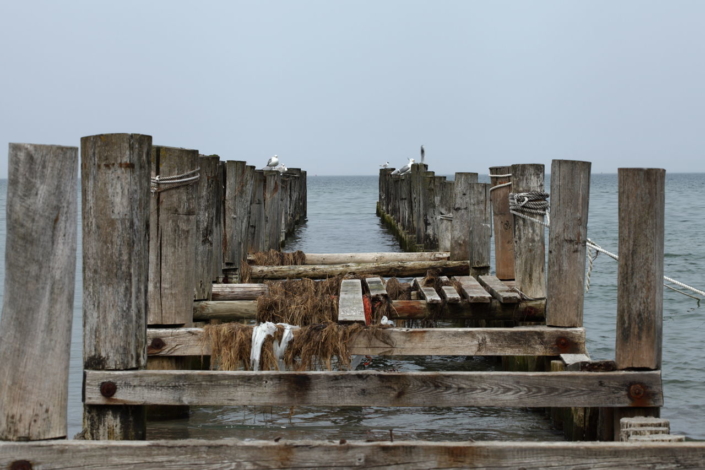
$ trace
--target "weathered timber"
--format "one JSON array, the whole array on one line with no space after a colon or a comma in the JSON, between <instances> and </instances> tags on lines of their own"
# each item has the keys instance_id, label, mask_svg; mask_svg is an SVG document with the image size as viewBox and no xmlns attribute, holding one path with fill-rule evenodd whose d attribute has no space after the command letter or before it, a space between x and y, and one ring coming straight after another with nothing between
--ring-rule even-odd
<instances>
[{"instance_id":1,"label":"weathered timber","mask_svg":"<svg viewBox=\"0 0 705 470\"><path fill-rule=\"evenodd\" d=\"M198 163L200 170L200 177L197 187L197 207L195 269L194 300L210 300L211 297L215 258L216 257L215 242L221 236L215 229L216 208L220 206L218 198L219 193L218 188L219 156L199 156Z\"/></svg>"},{"instance_id":2,"label":"weathered timber","mask_svg":"<svg viewBox=\"0 0 705 470\"><path fill-rule=\"evenodd\" d=\"M242 319L255 319L257 310L257 300L239 300L237 301L211 301L197 302L193 303L193 317L194 321L222 320L227 321Z\"/></svg>"},{"instance_id":3,"label":"weathered timber","mask_svg":"<svg viewBox=\"0 0 705 470\"><path fill-rule=\"evenodd\" d=\"M505 186L490 190L490 197L492 206L495 243L495 266L496 276L502 280L510 280L515 278L514 271L514 225L513 216L509 211L509 195L511 191L511 186ZM511 167L507 166L496 166L489 169L493 188L511 182Z\"/></svg>"},{"instance_id":4,"label":"weathered timber","mask_svg":"<svg viewBox=\"0 0 705 470\"><path fill-rule=\"evenodd\" d=\"M245 161L225 161L225 193L224 210L225 230L227 242L227 248L225 262L234 265L237 269L246 255L247 238L250 224L250 204L254 178L254 167L247 165Z\"/></svg>"},{"instance_id":5,"label":"weathered timber","mask_svg":"<svg viewBox=\"0 0 705 470\"><path fill-rule=\"evenodd\" d=\"M223 461L235 468L334 468L338 469L371 468L394 468L406 470L424 470L432 468L516 469L539 470L547 468L637 468L648 469L665 468L674 469L701 468L705 457L705 442L640 443L596 442L524 442L520 441L478 442L459 441L455 442L401 441L388 442L287 440L241 440L231 439L209 440L182 439L139 442L90 442L77 440L22 443L18 442L0 443L0 467L11 468L15 462L32 462L34 468L50 468L59 462L67 468L115 469L176 468L207 469L223 466Z\"/></svg>"},{"instance_id":6,"label":"weathered timber","mask_svg":"<svg viewBox=\"0 0 705 470\"><path fill-rule=\"evenodd\" d=\"M452 224L453 208L455 189L455 181L443 181L440 186L440 190L438 210L438 228L439 250L450 252L452 235Z\"/></svg>"},{"instance_id":7,"label":"weathered timber","mask_svg":"<svg viewBox=\"0 0 705 470\"><path fill-rule=\"evenodd\" d=\"M338 322L365 322L365 312L362 295L362 287L361 280L357 279L344 279L341 284L339 299Z\"/></svg>"},{"instance_id":8,"label":"weathered timber","mask_svg":"<svg viewBox=\"0 0 705 470\"><path fill-rule=\"evenodd\" d=\"M81 138L81 164L83 248L83 356L85 369L115 370L140 369L146 365L146 331L148 300L150 201L150 160L152 141L150 136L131 134L107 134ZM85 439L145 439L144 407L118 407L84 406L83 432ZM189 300L193 296L189 288Z\"/></svg>"},{"instance_id":9,"label":"weathered timber","mask_svg":"<svg viewBox=\"0 0 705 470\"><path fill-rule=\"evenodd\" d=\"M279 247L283 246L284 242L286 238L289 213L290 213L289 202L290 184L289 186L290 179L286 174L282 174L280 181L280 188L279 192L280 202L280 218L281 216L280 228Z\"/></svg>"},{"instance_id":10,"label":"weathered timber","mask_svg":"<svg viewBox=\"0 0 705 470\"><path fill-rule=\"evenodd\" d=\"M389 213L389 200L390 192L389 183L390 179L389 176L395 170L392 168L382 168L379 170L378 193L378 208L385 213Z\"/></svg>"},{"instance_id":11,"label":"weathered timber","mask_svg":"<svg viewBox=\"0 0 705 470\"><path fill-rule=\"evenodd\" d=\"M266 251L264 244L265 218L265 183L264 172L260 170L256 170L253 175L253 183L250 204L250 211L249 226L247 242L247 249L248 253Z\"/></svg>"},{"instance_id":12,"label":"weathered timber","mask_svg":"<svg viewBox=\"0 0 705 470\"><path fill-rule=\"evenodd\" d=\"M212 280L220 282L223 276L224 255L225 257L224 248L227 245L224 242L225 233L224 228L224 208L225 186L225 163L219 160L216 176L217 176L215 188L213 240L213 269Z\"/></svg>"},{"instance_id":13,"label":"weathered timber","mask_svg":"<svg viewBox=\"0 0 705 470\"><path fill-rule=\"evenodd\" d=\"M417 406L479 406L546 407L585 406L626 407L638 404L655 407L662 406L663 400L660 371L592 373L572 372L443 372L418 372L392 373L372 371L339 372L321 371L305 372L237 371L231 372L209 371L87 371L85 378L85 403L91 405L140 405L144 404L222 406L368 406L371 402L378 406L404 407ZM115 383L115 393L109 398L101 394L101 385L107 382ZM639 397L629 396L636 383L645 391Z\"/></svg>"},{"instance_id":14,"label":"weathered timber","mask_svg":"<svg viewBox=\"0 0 705 470\"><path fill-rule=\"evenodd\" d=\"M419 295L421 299L425 300L429 304L441 304L442 300L436 291L434 287L424 287L424 278L417 277L413 279L413 284L418 290Z\"/></svg>"},{"instance_id":15,"label":"weathered timber","mask_svg":"<svg viewBox=\"0 0 705 470\"><path fill-rule=\"evenodd\" d=\"M371 263L424 261L439 261L448 260L450 256L450 252L431 252L391 253L380 252L376 253L334 253L328 254L306 253L305 265L323 265L353 263Z\"/></svg>"},{"instance_id":16,"label":"weathered timber","mask_svg":"<svg viewBox=\"0 0 705 470\"><path fill-rule=\"evenodd\" d=\"M471 185L478 182L478 173L455 173L454 192L452 207L452 221L451 234L450 259L456 261L462 260L467 261L470 256L470 250L471 212L472 198L473 194Z\"/></svg>"},{"instance_id":17,"label":"weathered timber","mask_svg":"<svg viewBox=\"0 0 705 470\"><path fill-rule=\"evenodd\" d=\"M617 323L615 359L620 369L638 368L661 369L662 332L664 253L665 169L632 169L620 168L618 172L619 188L619 255L617 311Z\"/></svg>"},{"instance_id":18,"label":"weathered timber","mask_svg":"<svg viewBox=\"0 0 705 470\"><path fill-rule=\"evenodd\" d=\"M364 281L366 285L369 292L371 298L374 299L388 298L388 294L384 283L382 279L378 277L370 278L365 278Z\"/></svg>"},{"instance_id":19,"label":"weathered timber","mask_svg":"<svg viewBox=\"0 0 705 470\"><path fill-rule=\"evenodd\" d=\"M551 170L551 224L549 232L549 249L547 279L547 325L562 327L583 326L583 303L585 279L586 250L591 163L587 162L560 160L553 160Z\"/></svg>"},{"instance_id":20,"label":"weathered timber","mask_svg":"<svg viewBox=\"0 0 705 470\"><path fill-rule=\"evenodd\" d=\"M280 214L281 202L280 192L282 175L277 171L264 171L264 243L264 251L280 249L281 218Z\"/></svg>"},{"instance_id":21,"label":"weathered timber","mask_svg":"<svg viewBox=\"0 0 705 470\"><path fill-rule=\"evenodd\" d=\"M476 279L471 276L455 276L455 280L460 284L459 289L461 294L471 303L489 303L491 299L491 295L484 289Z\"/></svg>"},{"instance_id":22,"label":"weathered timber","mask_svg":"<svg viewBox=\"0 0 705 470\"><path fill-rule=\"evenodd\" d=\"M491 207L489 193L490 184L482 183L476 183L469 185L470 197L468 207L470 215L469 224L470 228L468 254L469 253L468 259L470 264L470 275L475 276L489 274L490 266L491 238Z\"/></svg>"},{"instance_id":23,"label":"weathered timber","mask_svg":"<svg viewBox=\"0 0 705 470\"><path fill-rule=\"evenodd\" d=\"M544 227L537 223L514 215L514 250L516 287L530 298L546 298L545 273L545 248ZM512 182L512 193L520 193L544 190L544 164L516 164L511 166ZM529 214L532 218L543 221L544 217L534 214Z\"/></svg>"},{"instance_id":24,"label":"weathered timber","mask_svg":"<svg viewBox=\"0 0 705 470\"><path fill-rule=\"evenodd\" d=\"M237 300L254 300L263 295L267 295L269 290L267 285L259 283L257 284L213 284L212 300L216 301Z\"/></svg>"},{"instance_id":25,"label":"weathered timber","mask_svg":"<svg viewBox=\"0 0 705 470\"><path fill-rule=\"evenodd\" d=\"M585 351L585 331L581 328L562 329L534 326L511 328L441 328L419 329L389 328L385 330L384 336L363 332L354 337L350 346L351 354L368 355L438 355L461 356L509 356L516 355L539 356L554 356L566 351ZM149 356L186 356L209 355L211 350L203 340L203 330L196 328L183 328L179 329L148 329Z\"/></svg>"},{"instance_id":26,"label":"weathered timber","mask_svg":"<svg viewBox=\"0 0 705 470\"><path fill-rule=\"evenodd\" d=\"M456 304L461 302L461 298L454 286L442 286L440 293L442 298L447 302Z\"/></svg>"},{"instance_id":27,"label":"weathered timber","mask_svg":"<svg viewBox=\"0 0 705 470\"><path fill-rule=\"evenodd\" d=\"M5 253L5 278L2 314L0 318L0 440L32 440L61 438L66 436L70 347L74 294L77 238L77 184L78 148L48 145L20 144L10 143L8 155L7 212L7 229ZM37 290L27 296L27 281Z\"/></svg>"},{"instance_id":28,"label":"weathered timber","mask_svg":"<svg viewBox=\"0 0 705 470\"><path fill-rule=\"evenodd\" d=\"M496 299L503 303L516 303L520 301L521 297L519 294L508 287L495 276L487 276L478 276L479 283Z\"/></svg>"},{"instance_id":29,"label":"weathered timber","mask_svg":"<svg viewBox=\"0 0 705 470\"><path fill-rule=\"evenodd\" d=\"M564 425L567 425L567 411L565 408L551 407L550 410L550 415L553 427L558 430L564 430ZM560 360L552 360L550 363L550 368L551 372L556 372L556 373L565 371L565 364Z\"/></svg>"},{"instance_id":30,"label":"weathered timber","mask_svg":"<svg viewBox=\"0 0 705 470\"><path fill-rule=\"evenodd\" d=\"M145 412L147 420L152 421L188 418L190 411L190 407L186 405L171 406L159 405L146 406ZM149 355L149 345L148 347L148 355L147 370L187 370L191 369L190 358L179 356L153 356Z\"/></svg>"},{"instance_id":31,"label":"weathered timber","mask_svg":"<svg viewBox=\"0 0 705 470\"><path fill-rule=\"evenodd\" d=\"M424 225L424 231L422 235L422 239L425 250L439 250L439 208L441 193L441 188L447 177L436 177L434 172L427 171L422 182L425 201L426 205L422 220Z\"/></svg>"},{"instance_id":32,"label":"weathered timber","mask_svg":"<svg viewBox=\"0 0 705 470\"><path fill-rule=\"evenodd\" d=\"M198 184L179 185L159 184L152 194L150 206L149 245L148 325L190 325L192 321L191 314L191 306L194 296L196 247L197 233L197 194ZM199 154L197 150L159 146L153 146L151 154L151 167L152 177L161 179L187 174L197 169Z\"/></svg>"},{"instance_id":33,"label":"weathered timber","mask_svg":"<svg viewBox=\"0 0 705 470\"><path fill-rule=\"evenodd\" d=\"M251 276L252 280L259 279L312 278L321 279L350 273L379 275L384 276L409 277L425 275L427 270L434 268L446 275L468 275L468 263L461 261L421 261L419 262L357 263L352 263L333 265L305 265L283 266L251 266Z\"/></svg>"}]
</instances>

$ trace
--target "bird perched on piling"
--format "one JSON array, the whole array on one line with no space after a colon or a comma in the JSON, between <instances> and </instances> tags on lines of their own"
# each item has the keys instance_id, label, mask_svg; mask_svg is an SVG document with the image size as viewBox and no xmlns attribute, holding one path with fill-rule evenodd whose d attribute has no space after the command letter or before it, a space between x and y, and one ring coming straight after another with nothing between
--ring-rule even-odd
<instances>
[{"instance_id":1,"label":"bird perched on piling","mask_svg":"<svg viewBox=\"0 0 705 470\"><path fill-rule=\"evenodd\" d=\"M425 150L423 145L421 145L420 150L420 163L423 164L424 164L425 158Z\"/></svg>"},{"instance_id":2,"label":"bird perched on piling","mask_svg":"<svg viewBox=\"0 0 705 470\"><path fill-rule=\"evenodd\" d=\"M411 167L415 162L414 158L410 158L408 163L399 169L398 169L391 173L394 175L403 175L408 173L411 171Z\"/></svg>"},{"instance_id":3,"label":"bird perched on piling","mask_svg":"<svg viewBox=\"0 0 705 470\"><path fill-rule=\"evenodd\" d=\"M389 161L385 162L385 164L381 165L379 166L384 169L389 168L389 162L387 162Z\"/></svg>"},{"instance_id":4,"label":"bird perched on piling","mask_svg":"<svg viewBox=\"0 0 705 470\"><path fill-rule=\"evenodd\" d=\"M271 170L280 172L280 174L283 174L288 170L286 166L282 164L279 164L273 168L273 169Z\"/></svg>"},{"instance_id":5,"label":"bird perched on piling","mask_svg":"<svg viewBox=\"0 0 705 470\"><path fill-rule=\"evenodd\" d=\"M279 164L279 160L277 155L273 155L275 156L270 157L267 163L267 165L262 168L262 170L267 171L272 171L276 170L276 169Z\"/></svg>"}]
</instances>

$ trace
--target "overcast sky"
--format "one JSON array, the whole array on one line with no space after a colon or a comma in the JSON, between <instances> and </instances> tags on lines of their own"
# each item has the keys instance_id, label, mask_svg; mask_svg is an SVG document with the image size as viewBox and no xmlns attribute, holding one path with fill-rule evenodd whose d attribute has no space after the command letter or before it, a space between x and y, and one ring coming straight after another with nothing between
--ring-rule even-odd
<instances>
[{"instance_id":1,"label":"overcast sky","mask_svg":"<svg viewBox=\"0 0 705 470\"><path fill-rule=\"evenodd\" d=\"M705 164L705 2L697 1L514 1L282 1L278 2L194 1L54 1L0 0L0 178L6 178L8 141L79 146L81 136L128 131L153 135L155 144L192 148L230 160L246 160L260 168L273 153L286 165L320 175L377 174L381 162L400 167L425 144L429 169L441 175L465 170L486 173L489 166L517 163L549 163L554 158L592 161L594 172L615 172L620 166L662 167L671 172L704 172Z\"/></svg>"}]
</instances>

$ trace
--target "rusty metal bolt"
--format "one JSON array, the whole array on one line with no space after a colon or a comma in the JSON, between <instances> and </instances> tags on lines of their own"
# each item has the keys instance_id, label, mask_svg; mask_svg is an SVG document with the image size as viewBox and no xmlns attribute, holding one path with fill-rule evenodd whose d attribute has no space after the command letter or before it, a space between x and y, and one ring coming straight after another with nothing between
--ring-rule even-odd
<instances>
[{"instance_id":1,"label":"rusty metal bolt","mask_svg":"<svg viewBox=\"0 0 705 470\"><path fill-rule=\"evenodd\" d=\"M117 386L114 382L110 381L105 381L107 382L102 382L100 385L100 391L101 395L107 398L110 398L114 396L117 390Z\"/></svg>"},{"instance_id":2,"label":"rusty metal bolt","mask_svg":"<svg viewBox=\"0 0 705 470\"><path fill-rule=\"evenodd\" d=\"M10 467L10 470L30 470L33 468L32 463L26 460L19 460L11 463Z\"/></svg>"},{"instance_id":3,"label":"rusty metal bolt","mask_svg":"<svg viewBox=\"0 0 705 470\"><path fill-rule=\"evenodd\" d=\"M149 348L153 348L154 349L159 350L163 349L166 345L166 343L160 338L153 338L149 346Z\"/></svg>"},{"instance_id":4,"label":"rusty metal bolt","mask_svg":"<svg viewBox=\"0 0 705 470\"><path fill-rule=\"evenodd\" d=\"M561 349L565 349L569 347L570 343L567 339L563 337L559 337L556 342L556 345Z\"/></svg>"},{"instance_id":5,"label":"rusty metal bolt","mask_svg":"<svg viewBox=\"0 0 705 470\"><path fill-rule=\"evenodd\" d=\"M629 387L629 396L633 399L638 399L643 398L645 394L645 390L643 386L640 384L634 384Z\"/></svg>"}]
</instances>

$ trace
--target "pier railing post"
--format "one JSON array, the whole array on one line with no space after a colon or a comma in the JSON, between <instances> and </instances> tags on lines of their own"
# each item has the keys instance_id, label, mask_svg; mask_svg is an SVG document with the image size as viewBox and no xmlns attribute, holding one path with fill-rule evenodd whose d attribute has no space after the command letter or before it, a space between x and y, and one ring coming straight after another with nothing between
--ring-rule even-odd
<instances>
[{"instance_id":1,"label":"pier railing post","mask_svg":"<svg viewBox=\"0 0 705 470\"><path fill-rule=\"evenodd\" d=\"M217 209L219 205L218 196L218 173L220 160L218 156L199 156L200 176L197 187L197 215L195 275L195 295L194 300L211 300L214 266L216 262L216 245L220 237L215 231L216 225L216 213L221 214Z\"/></svg>"},{"instance_id":2,"label":"pier railing post","mask_svg":"<svg viewBox=\"0 0 705 470\"><path fill-rule=\"evenodd\" d=\"M5 258L5 280L2 316L0 322L0 440L19 441L63 438L67 433L67 413L70 340L73 314L77 234L77 184L78 148L14 143L9 145L7 197L7 228ZM33 293L27 296L27 282L32 282Z\"/></svg>"},{"instance_id":3,"label":"pier railing post","mask_svg":"<svg viewBox=\"0 0 705 470\"><path fill-rule=\"evenodd\" d=\"M551 212L551 222L549 232L549 250L547 280L546 322L548 326L567 327L581 327L583 323L583 306L585 283L586 247L589 203L591 162L561 160L553 160L551 170Z\"/></svg>"},{"instance_id":4,"label":"pier railing post","mask_svg":"<svg viewBox=\"0 0 705 470\"><path fill-rule=\"evenodd\" d=\"M475 277L489 274L490 270L491 236L491 209L489 193L490 185L485 183L475 183L470 185L470 198L469 202L470 220L469 251L470 275Z\"/></svg>"},{"instance_id":5,"label":"pier railing post","mask_svg":"<svg viewBox=\"0 0 705 470\"><path fill-rule=\"evenodd\" d=\"M450 260L457 261L465 261L469 260L470 254L471 210L471 200L472 196L471 185L478 182L478 173L456 173L455 176L453 201L452 206L452 219L450 256Z\"/></svg>"},{"instance_id":6,"label":"pier railing post","mask_svg":"<svg viewBox=\"0 0 705 470\"><path fill-rule=\"evenodd\" d=\"M90 370L125 370L144 369L146 362L146 334L149 261L150 157L152 145L152 136L133 134L108 134L81 138L81 162L83 245L83 342L84 368ZM108 406L86 405L84 409L84 438L89 439L101 439L132 440L145 438L144 406Z\"/></svg>"},{"instance_id":7,"label":"pier railing post","mask_svg":"<svg viewBox=\"0 0 705 470\"><path fill-rule=\"evenodd\" d=\"M514 263L514 223L513 216L509 211L509 195L511 191L511 185L491 190L490 194L493 216L495 255L495 269L497 278L501 280L515 280ZM493 187L505 184L511 182L511 176L506 175L510 175L511 167L507 166L497 166L489 168L491 179L491 183ZM491 175L502 175L501 177Z\"/></svg>"},{"instance_id":8,"label":"pier railing post","mask_svg":"<svg viewBox=\"0 0 705 470\"><path fill-rule=\"evenodd\" d=\"M281 219L280 210L281 206L280 201L281 180L282 176L278 171L264 171L264 218L265 222L264 239L264 250L280 250Z\"/></svg>"},{"instance_id":9,"label":"pier railing post","mask_svg":"<svg viewBox=\"0 0 705 470\"><path fill-rule=\"evenodd\" d=\"M546 298L545 273L545 250L544 227L537 223L514 215L514 250L516 287L528 297L536 299L542 299ZM533 191L544 191L544 164L515 164L511 166L512 182L512 193L523 193ZM545 217L531 213L530 217L543 221Z\"/></svg>"}]
</instances>

